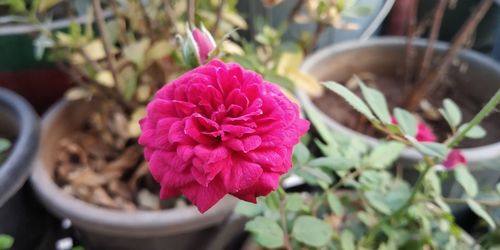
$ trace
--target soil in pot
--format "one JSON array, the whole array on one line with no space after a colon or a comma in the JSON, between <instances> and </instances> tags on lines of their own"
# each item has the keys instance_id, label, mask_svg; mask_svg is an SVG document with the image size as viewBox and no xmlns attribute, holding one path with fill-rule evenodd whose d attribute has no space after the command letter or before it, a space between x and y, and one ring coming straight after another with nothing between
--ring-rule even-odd
<instances>
[{"instance_id":1,"label":"soil in pot","mask_svg":"<svg viewBox=\"0 0 500 250\"><path fill-rule=\"evenodd\" d=\"M99 112L90 113L85 122L77 131L59 141L55 166L53 174L54 180L61 188L65 192L83 201L102 207L129 211L140 210L158 210L188 205L183 199L175 199L159 200L159 186L153 179L149 173L148 166L143 157L142 148L137 143L137 139L129 137L127 119L122 111L115 106L103 103Z\"/></svg>"},{"instance_id":2,"label":"soil in pot","mask_svg":"<svg viewBox=\"0 0 500 250\"><path fill-rule=\"evenodd\" d=\"M469 121L484 105L483 100L478 100L464 92L461 88L455 87L461 76L460 74L449 75L440 82L440 87L436 90L426 99L432 107L426 110L419 109L417 113L425 122L432 127L434 132L440 141L446 139L451 132L448 125L445 120L441 118L437 110L442 106L442 100L449 98L456 102L461 109L463 116L463 121ZM313 100L314 104L326 114L343 125L361 133L379 138L383 136L374 129L368 121L341 98L331 91L325 91L324 95ZM357 72L357 75L369 86L377 89L383 92L387 99L388 105L391 110L395 107L403 107L404 100L410 87L409 84L405 85L403 69L399 71L386 74L375 74L372 72ZM500 114L496 113L491 115L483 121L481 125L487 132L487 136L481 139L465 139L459 146L463 148L474 147L486 145L500 141L500 130L497 128L500 123ZM355 79L351 79L343 81L344 85L360 95L360 91Z\"/></svg>"}]
</instances>

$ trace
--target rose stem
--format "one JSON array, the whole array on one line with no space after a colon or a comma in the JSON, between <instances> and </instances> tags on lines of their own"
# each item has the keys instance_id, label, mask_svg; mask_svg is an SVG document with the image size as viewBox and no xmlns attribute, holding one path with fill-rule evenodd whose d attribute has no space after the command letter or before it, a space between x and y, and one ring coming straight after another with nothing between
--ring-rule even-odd
<instances>
[{"instance_id":1,"label":"rose stem","mask_svg":"<svg viewBox=\"0 0 500 250\"><path fill-rule=\"evenodd\" d=\"M493 2L493 0L482 0L477 8L459 33L455 38L450 48L439 63L439 67L437 67L424 78L415 85L415 89L411 91L406 99L407 101L405 107L412 112L416 110L420 102L435 86L438 82L437 81L444 75L451 64L452 60L458 53L470 36L473 33L479 22L484 16Z\"/></svg>"}]
</instances>

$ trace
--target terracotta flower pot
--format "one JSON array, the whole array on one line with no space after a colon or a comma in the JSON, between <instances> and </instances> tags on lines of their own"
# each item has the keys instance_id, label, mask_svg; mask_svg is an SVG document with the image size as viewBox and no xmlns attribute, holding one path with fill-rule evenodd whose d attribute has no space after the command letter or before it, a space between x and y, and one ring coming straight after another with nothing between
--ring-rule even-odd
<instances>
[{"instance_id":1,"label":"terracotta flower pot","mask_svg":"<svg viewBox=\"0 0 500 250\"><path fill-rule=\"evenodd\" d=\"M406 39L401 37L391 37L368 40L363 42L349 42L331 46L321 50L307 58L301 68L321 81L330 80L341 82L345 82L355 74L366 73L371 73L375 75L390 76L401 75L404 69ZM458 66L452 66L450 75L455 76L455 87L459 89L460 93L473 99L475 103L483 105L500 87L500 66L488 57L473 51L467 50L460 54L460 60L468 66L464 73ZM500 179L500 142L494 140L486 145L469 147L461 149L468 161L467 165L481 187L494 187ZM345 126L326 114L325 110L320 109L304 92L298 91L297 94L300 102L312 104L314 109L328 126L334 131L342 133L351 137L357 137L369 145L375 146L379 143L377 139L355 131L351 128ZM405 167L405 177L411 181L415 179L417 174L413 167L415 163L421 160L421 156L415 149L405 149L400 156L400 164ZM453 196L461 196L463 192L462 188L453 181L449 181L443 188L443 194ZM419 40L415 43L418 56L416 62L421 62L418 57L422 55L426 44L426 40ZM445 43L438 43L435 47L437 54L442 54L449 46ZM488 119L498 121L500 114L495 112ZM490 128L490 132L498 132L499 126L495 128ZM469 120L465 116L464 121ZM330 107L334 109L339 107Z\"/></svg>"},{"instance_id":2,"label":"terracotta flower pot","mask_svg":"<svg viewBox=\"0 0 500 250\"><path fill-rule=\"evenodd\" d=\"M22 98L10 91L0 88L0 137L7 138L12 144L7 156L0 164L0 234L8 234L15 238L15 242L14 249L33 249L42 238L45 230L44 215L43 210L33 197L29 185L24 185L29 176L31 169L31 163L36 153L38 143L39 129L38 118L29 104ZM27 228L30 229L28 233Z\"/></svg>"},{"instance_id":3,"label":"terracotta flower pot","mask_svg":"<svg viewBox=\"0 0 500 250\"><path fill-rule=\"evenodd\" d=\"M215 237L218 231L233 210L236 200L229 197L224 198L214 207L202 215L197 210L194 206L157 211L141 211L129 212L102 208L75 198L65 193L61 189L52 179L55 165L56 150L59 140L81 127L87 114L95 108L89 103L60 101L47 112L42 121L41 140L41 147L35 163L31 181L39 198L46 207L59 218L68 218L79 233L84 246L90 249L201 249L207 246Z\"/></svg>"}]
</instances>

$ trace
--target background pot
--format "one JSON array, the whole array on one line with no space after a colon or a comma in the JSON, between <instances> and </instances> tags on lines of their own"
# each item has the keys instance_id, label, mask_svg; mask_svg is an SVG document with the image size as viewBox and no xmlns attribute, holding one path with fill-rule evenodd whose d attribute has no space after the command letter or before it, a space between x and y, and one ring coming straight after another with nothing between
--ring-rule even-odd
<instances>
[{"instance_id":1,"label":"background pot","mask_svg":"<svg viewBox=\"0 0 500 250\"><path fill-rule=\"evenodd\" d=\"M331 27L325 30L318 43L317 49L331 44L349 40L362 39L366 39L374 35L378 30L385 18L388 14L395 0L357 0L357 4L371 6L371 12L369 15L355 18L345 17L347 21L357 24L360 27L356 30L339 30ZM245 17L250 27L250 39L254 37L258 29L255 26L255 17L264 17L265 21L274 27L277 27L284 22L288 23L287 19L290 12L296 4L298 0L286 0L272 8L266 8L260 0L256 1L239 1L238 8ZM302 24L290 23L285 38L293 41L297 41L303 32L313 33L316 28L316 24Z\"/></svg>"},{"instance_id":2,"label":"background pot","mask_svg":"<svg viewBox=\"0 0 500 250\"><path fill-rule=\"evenodd\" d=\"M30 173L31 167L31 163L36 153L39 133L38 128L38 120L33 110L26 101L14 93L5 89L0 88L0 136L9 139L12 143L12 148L4 162L0 164L0 233L11 235L16 239L14 249L33 249L41 239L44 231L45 214L42 208L34 199L29 185L24 185Z\"/></svg>"},{"instance_id":3,"label":"background pot","mask_svg":"<svg viewBox=\"0 0 500 250\"><path fill-rule=\"evenodd\" d=\"M405 38L399 37L374 39L363 42L351 42L334 45L319 51L307 58L301 68L319 80L331 80L339 82L346 82L352 75L367 72L383 75L397 74L403 71L405 48ZM491 59L476 52L466 50L459 55L461 61L468 65L467 73L460 73L456 66L452 66L450 74L460 74L455 86L472 97L479 103L485 103L500 87L500 66ZM492 187L497 184L500 177L500 141L492 144L478 147L463 149L463 153L468 160L468 167L476 178L481 187ZM357 137L369 145L375 146L379 143L377 139L364 135L344 126L328 116L315 106L310 98L305 93L298 91L298 97L301 102L311 104L315 110L331 129L349 136ZM401 152L400 163L408 169L404 174L410 181L415 179L417 173L411 167L422 158L414 149L408 149ZM464 193L460 186L449 178L443 189L443 195L460 196ZM417 53L421 55L426 42L425 40L419 40L415 42ZM448 48L448 44L438 43L435 47L438 54L442 54ZM495 120L500 115L495 112Z\"/></svg>"},{"instance_id":4,"label":"background pot","mask_svg":"<svg viewBox=\"0 0 500 250\"><path fill-rule=\"evenodd\" d=\"M52 179L57 147L60 140L80 127L87 117L86 114L93 110L91 103L61 101L51 108L43 118L41 134L41 148L35 162L34 170L31 179L36 193L44 205L59 218L68 218L71 222L81 237L83 245L91 249L203 249L216 234L222 224L232 211L236 201L227 196L202 216L195 207L191 206L160 211L144 211L128 212L101 208L75 198L63 192Z\"/></svg>"}]
</instances>

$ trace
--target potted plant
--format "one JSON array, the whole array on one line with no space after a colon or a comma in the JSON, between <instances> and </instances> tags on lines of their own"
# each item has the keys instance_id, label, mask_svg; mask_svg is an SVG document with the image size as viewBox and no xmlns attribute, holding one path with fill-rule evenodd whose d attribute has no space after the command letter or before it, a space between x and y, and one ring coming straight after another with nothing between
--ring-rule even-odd
<instances>
[{"instance_id":1,"label":"potted plant","mask_svg":"<svg viewBox=\"0 0 500 250\"><path fill-rule=\"evenodd\" d=\"M466 189L468 194L477 193L477 181L466 171L465 160L459 150L452 148L470 131L492 112L500 102L500 89L461 131L453 133L451 140L443 142L421 142L414 136L419 124L409 112L403 109L397 109L391 114L399 120L399 124L390 123L391 113L387 107L385 98L378 90L368 87L360 81L363 91L363 100L340 84L326 81L324 85L347 101L379 131L387 135L389 141L381 142L371 149L357 137L347 136L329 130L310 103L303 106L309 119L315 127L319 135L315 142L326 156L314 158L304 145L300 144L294 148L293 167L289 173L301 176L313 189L307 193L287 191L281 187L266 197L260 198L256 204L240 202L235 211L250 218L245 227L254 242L267 249L316 249L320 248L343 249L404 249L408 247L442 249L480 249L480 245L456 224L447 202L468 204L472 210L487 222L490 228L495 229L497 225L486 208L497 205L500 192L496 191L490 199L486 200L471 196L451 199L442 196L439 172L453 170L460 173L460 182ZM388 170L405 146L411 146L423 155L423 160L414 166L419 173L418 181L412 186L397 175ZM243 249L260 249L254 245Z\"/></svg>"},{"instance_id":2,"label":"potted plant","mask_svg":"<svg viewBox=\"0 0 500 250\"><path fill-rule=\"evenodd\" d=\"M65 99L53 106L43 118L41 136L42 147L37 157L31 181L39 198L50 211L60 218L68 218L79 234L83 247L113 249L180 249L198 249L208 243L231 212L235 204L234 200L227 198L209 212L201 214L187 200L174 198L162 201L157 197L160 189L148 171L148 167L137 141L140 132L138 121L146 113L146 105L156 90L191 67L207 60L209 55L228 53L235 45L229 40L220 39L233 30L239 22L225 17L223 13L234 13L234 3L197 1L180 2L160 1L109 1L115 19L106 20L99 0L93 0L88 15L92 17L84 24L71 26L68 31L44 32L52 45L49 49L52 56L59 59L59 65L69 72L78 86L68 91ZM221 43L216 44L207 29L199 26L202 21ZM97 27L97 33L92 28L93 18ZM177 45L182 39L182 47Z\"/></svg>"},{"instance_id":3,"label":"potted plant","mask_svg":"<svg viewBox=\"0 0 500 250\"><path fill-rule=\"evenodd\" d=\"M401 105L417 112L419 119L434 130L434 135L442 139L447 138L452 131L457 129L461 120L470 118L480 107L500 86L496 80L499 76L499 65L487 57L468 50L461 50L477 24L492 3L487 0L481 2L451 45L436 42L440 21L445 10L447 1L440 1L432 23L430 40L415 40L410 37L406 39L397 37L376 39L363 42L352 42L330 47L320 51L307 59L302 66L302 69L320 80L333 80L344 83L349 89L360 89L356 80L350 80L355 73L370 85L378 88L388 96L388 105L392 108ZM498 168L500 146L497 136L498 114L494 114L481 125L490 135L479 140L466 140L460 145L468 162L469 168L483 188L493 187L499 179L500 172L493 170ZM352 108L334 95L328 94L314 100L299 91L298 96L302 103L314 104L314 108L332 129L361 139L372 146L377 145L380 134L368 126L366 119L352 114ZM463 113L463 119L461 114L455 118L451 131L445 120L450 116L437 108L445 98L450 98L461 107L461 111L447 100L447 106L453 114ZM411 165L422 158L415 150L404 150L401 154L400 165L405 166ZM463 189L450 180L443 190L445 194L457 197L463 195ZM484 129L478 129L467 136L474 138L484 137ZM404 171L410 180L415 180L415 172ZM475 84L482 84L479 89Z\"/></svg>"},{"instance_id":4,"label":"potted plant","mask_svg":"<svg viewBox=\"0 0 500 250\"><path fill-rule=\"evenodd\" d=\"M31 170L31 163L36 154L38 138L38 118L29 104L23 99L14 93L5 89L0 89L0 188L2 192L0 196L0 234L5 234L18 239L24 239L15 242L14 247L19 248L33 248L42 240L45 230L45 215L39 204L38 205L34 199L29 186L25 184ZM9 238L0 236L0 242L9 242ZM25 232L27 227L31 228L30 233Z\"/></svg>"},{"instance_id":5,"label":"potted plant","mask_svg":"<svg viewBox=\"0 0 500 250\"><path fill-rule=\"evenodd\" d=\"M259 31L259 26L264 20L273 27L277 28L286 24L288 26L287 31L284 36L285 40L300 41L307 43L311 51L316 48L321 48L333 43L337 43L342 41L358 39L366 39L374 35L391 9L395 1L342 1L344 2L326 0L314 1L291 0L281 1L271 1L264 0L258 1L241 2L239 5L243 13L247 14L251 28L252 36L256 35ZM265 15L258 15L261 13Z\"/></svg>"}]
</instances>

